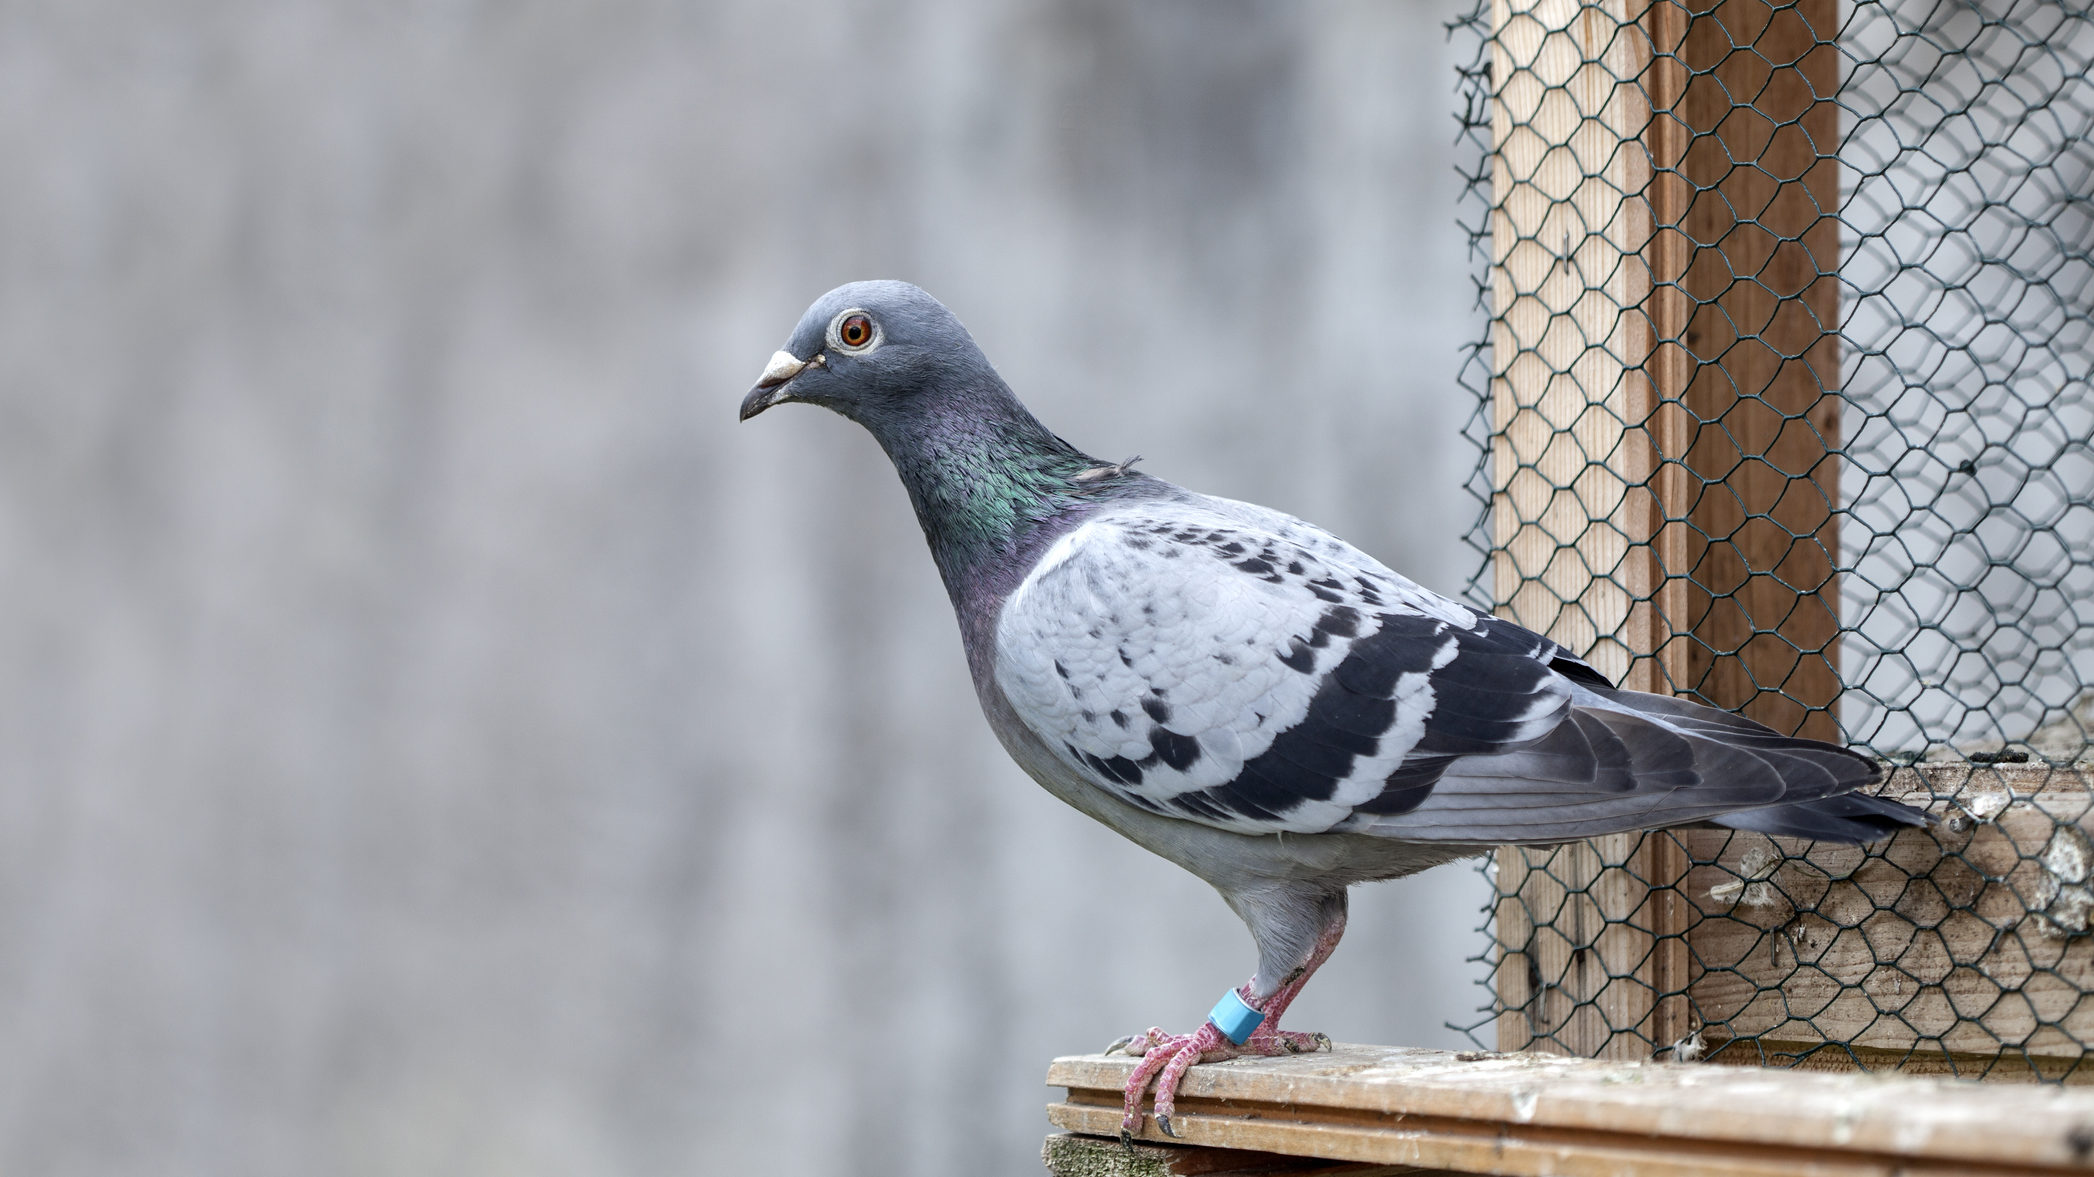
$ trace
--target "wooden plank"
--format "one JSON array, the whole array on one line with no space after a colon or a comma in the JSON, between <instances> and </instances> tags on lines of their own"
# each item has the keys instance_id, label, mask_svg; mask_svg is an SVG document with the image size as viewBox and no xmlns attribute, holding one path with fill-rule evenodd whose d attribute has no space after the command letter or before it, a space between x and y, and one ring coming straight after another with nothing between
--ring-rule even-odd
<instances>
[{"instance_id":1,"label":"wooden plank","mask_svg":"<svg viewBox=\"0 0 2094 1177\"><path fill-rule=\"evenodd\" d=\"M1414 1167L1327 1161L1237 1149L1141 1143L1065 1133L1048 1135L1042 1147L1042 1161L1052 1177L1402 1177L1429 1172Z\"/></svg>"},{"instance_id":2,"label":"wooden plank","mask_svg":"<svg viewBox=\"0 0 2094 1177\"><path fill-rule=\"evenodd\" d=\"M1805 1059L1818 1065L1947 1072L1996 1078L2045 1077L2094 1082L2085 1046L2094 1038L2094 937L2089 934L2090 812L2094 807L2089 771L2038 766L1930 765L1896 772L1887 792L1932 808L1950 820L1935 831L1908 831L1880 847L1820 846L1741 833L1694 831L1683 834L1694 865L1683 884L1693 956L1690 998L1715 1060L1748 1063Z\"/></svg>"},{"instance_id":3,"label":"wooden plank","mask_svg":"<svg viewBox=\"0 0 2094 1177\"><path fill-rule=\"evenodd\" d=\"M1648 406L1641 419L1641 444L1652 453L1653 476L1641 498L1647 515L1640 530L1649 537L1650 598L1641 605L1644 637L1626 687L1657 693L1685 695L1691 684L1690 650L1695 646L1689 621L1689 573L1702 546L1688 509L1701 487L1680 457L1690 452L1698 423L1684 400L1697 366L1684 344L1694 304L1683 281L1695 252L1680 228L1693 197L1679 167L1693 138L1673 112L1681 106L1689 79L1681 53L1688 29L1688 11L1682 4L1667 2L1652 6L1644 19L1652 40L1652 58L1644 79L1653 114L1643 138L1653 164L1648 196L1653 230L1645 251L1652 276L1645 312L1652 343L1645 361Z\"/></svg>"},{"instance_id":4,"label":"wooden plank","mask_svg":"<svg viewBox=\"0 0 2094 1177\"><path fill-rule=\"evenodd\" d=\"M2020 1174L2085 1172L2094 1161L2094 1092L2054 1087L1978 1086L1935 1080L1564 1058L1545 1054L1500 1055L1341 1045L1328 1053L1199 1065L1188 1071L1179 1096L1181 1142L1331 1160L1416 1165L1462 1173L1638 1175L1705 1173L1755 1177L1918 1174ZM1049 1106L1049 1118L1065 1131L1110 1137L1118 1132L1119 1092L1134 1062L1114 1055L1055 1059L1047 1083L1067 1089L1067 1098ZM1161 1141L1150 1118L1140 1138Z\"/></svg>"}]
</instances>

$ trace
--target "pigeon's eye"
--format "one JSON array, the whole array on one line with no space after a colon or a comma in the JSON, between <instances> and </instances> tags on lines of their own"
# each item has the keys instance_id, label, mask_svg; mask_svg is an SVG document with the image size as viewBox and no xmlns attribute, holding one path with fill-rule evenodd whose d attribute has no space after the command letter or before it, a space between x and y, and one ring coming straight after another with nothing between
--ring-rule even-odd
<instances>
[{"instance_id":1,"label":"pigeon's eye","mask_svg":"<svg viewBox=\"0 0 2094 1177\"><path fill-rule=\"evenodd\" d=\"M852 311L845 314L838 319L834 328L836 341L845 348L853 350L865 349L876 341L877 329L869 316L861 312Z\"/></svg>"}]
</instances>

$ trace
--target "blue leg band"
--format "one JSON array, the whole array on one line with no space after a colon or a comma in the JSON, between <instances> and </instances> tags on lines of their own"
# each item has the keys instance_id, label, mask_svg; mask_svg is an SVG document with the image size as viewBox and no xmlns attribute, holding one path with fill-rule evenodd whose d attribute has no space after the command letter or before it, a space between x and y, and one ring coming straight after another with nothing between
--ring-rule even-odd
<instances>
[{"instance_id":1,"label":"blue leg band","mask_svg":"<svg viewBox=\"0 0 2094 1177\"><path fill-rule=\"evenodd\" d=\"M1246 1004L1233 988L1219 1000L1210 1013L1209 1020L1233 1043L1240 1046L1245 1043L1254 1030L1264 1021L1264 1015Z\"/></svg>"}]
</instances>

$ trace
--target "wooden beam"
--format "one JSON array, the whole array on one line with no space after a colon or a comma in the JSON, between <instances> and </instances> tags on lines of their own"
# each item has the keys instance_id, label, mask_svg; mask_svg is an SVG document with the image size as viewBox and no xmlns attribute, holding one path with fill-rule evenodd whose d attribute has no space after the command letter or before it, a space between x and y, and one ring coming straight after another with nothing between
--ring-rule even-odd
<instances>
[{"instance_id":1,"label":"wooden beam","mask_svg":"<svg viewBox=\"0 0 2094 1177\"><path fill-rule=\"evenodd\" d=\"M1637 1177L1715 1174L1731 1177L1911 1177L1923 1174L2017 1175L2083 1173L2094 1163L2094 1092L2054 1087L1977 1086L1946 1081L1719 1067L1341 1045L1326 1053L1199 1065L1186 1074L1173 1124L1183 1138L1170 1142L1145 1118L1140 1140L1337 1161L1416 1166L1457 1173ZM1120 1090L1135 1062L1124 1057L1091 1055L1055 1059L1046 1081L1068 1091L1047 1113L1060 1130L1110 1139L1118 1134Z\"/></svg>"}]
</instances>

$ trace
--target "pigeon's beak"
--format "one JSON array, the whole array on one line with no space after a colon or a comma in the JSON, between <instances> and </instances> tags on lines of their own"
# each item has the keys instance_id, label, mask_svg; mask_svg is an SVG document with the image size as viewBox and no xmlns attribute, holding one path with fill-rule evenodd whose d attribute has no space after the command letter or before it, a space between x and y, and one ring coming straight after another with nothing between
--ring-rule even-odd
<instances>
[{"instance_id":1,"label":"pigeon's beak","mask_svg":"<svg viewBox=\"0 0 2094 1177\"><path fill-rule=\"evenodd\" d=\"M747 421L772 406L787 398L785 390L789 382L807 368L821 364L822 357L818 355L811 361L801 360L786 350L779 350L771 357L762 375L740 406L739 420Z\"/></svg>"}]
</instances>

